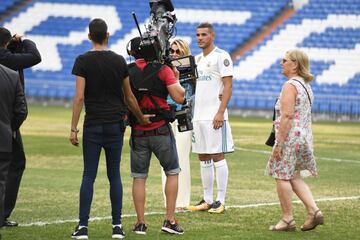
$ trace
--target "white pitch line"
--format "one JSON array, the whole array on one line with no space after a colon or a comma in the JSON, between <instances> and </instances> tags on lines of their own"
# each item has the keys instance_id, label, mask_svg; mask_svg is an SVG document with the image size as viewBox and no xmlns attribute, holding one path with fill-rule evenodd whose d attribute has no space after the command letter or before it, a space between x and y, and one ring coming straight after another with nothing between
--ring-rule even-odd
<instances>
[{"instance_id":1,"label":"white pitch line","mask_svg":"<svg viewBox=\"0 0 360 240\"><path fill-rule=\"evenodd\" d=\"M68 223L76 223L80 220L76 219L70 219L66 220L59 220L48 222L40 222L42 221L25 224L19 224L20 227L42 226L46 225L50 225ZM89 222L105 220L112 219L112 217L110 216L106 216L102 217L93 217L89 219ZM147 216L152 215L161 215L165 213L163 212L149 212L144 214ZM136 217L136 214L124 214L123 213L122 218L132 217Z\"/></svg>"},{"instance_id":2,"label":"white pitch line","mask_svg":"<svg viewBox=\"0 0 360 240\"><path fill-rule=\"evenodd\" d=\"M68 220L61 220L46 222L36 222L25 224L21 224L18 226L23 227L40 226L49 225L53 225L67 223L77 223L79 219L72 219ZM232 205L226 206L226 209L230 209L232 208L236 209L251 208L255 208L259 207L268 206L278 205L281 203L277 202L271 202L267 203L248 204L242 205ZM317 202L340 201L351 200L360 200L360 196L352 196L348 197L325 198L314 200ZM90 222L94 221L98 221L111 219L111 216L106 216L102 217L94 217L89 219ZM144 214L147 216L152 215L162 215L165 213L163 212L149 212ZM136 214L124 214L121 218L136 217ZM293 201L293 203L301 203L301 201L297 200L298 201ZM189 212L187 211L180 211L183 212Z\"/></svg>"},{"instance_id":3,"label":"white pitch line","mask_svg":"<svg viewBox=\"0 0 360 240\"><path fill-rule=\"evenodd\" d=\"M334 158L320 157L316 157L316 159L324 160L327 161L342 162L349 163L353 163L360 164L360 161L355 160L343 159ZM271 153L271 151L258 150L243 148L239 147L235 147L236 151L237 150L248 152L251 152L265 154L270 155Z\"/></svg>"},{"instance_id":4,"label":"white pitch line","mask_svg":"<svg viewBox=\"0 0 360 240\"><path fill-rule=\"evenodd\" d=\"M267 206L279 205L281 203L277 202L270 202L268 203L249 204L245 205L234 205L226 206L226 209L233 208L254 208L258 207ZM329 198L325 198L314 200L317 202L337 201L350 200L360 200L360 196L351 196L349 197L345 197ZM297 204L299 203L303 203L299 200L294 201L292 202Z\"/></svg>"}]
</instances>

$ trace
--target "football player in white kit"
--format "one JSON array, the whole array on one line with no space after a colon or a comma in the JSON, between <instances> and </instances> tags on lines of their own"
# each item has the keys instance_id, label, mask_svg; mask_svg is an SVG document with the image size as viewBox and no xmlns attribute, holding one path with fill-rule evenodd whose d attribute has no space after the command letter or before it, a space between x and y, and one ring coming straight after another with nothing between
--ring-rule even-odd
<instances>
[{"instance_id":1,"label":"football player in white kit","mask_svg":"<svg viewBox=\"0 0 360 240\"><path fill-rule=\"evenodd\" d=\"M233 65L229 54L225 51L219 48L214 45L215 33L213 26L209 23L202 23L197 28L196 34L198 46L202 49L202 53L196 56L197 69L199 76L196 83L195 104L193 122L194 127L193 132L192 147L192 151L198 154L204 195L203 199L195 205L187 207L192 211L207 211L211 213L223 213L225 209L225 199L228 177L228 168L224 153L234 152L234 146L230 126L228 120L227 105L231 97L232 88ZM213 199L213 185L215 172L216 170L217 194L216 200Z\"/></svg>"}]
</instances>

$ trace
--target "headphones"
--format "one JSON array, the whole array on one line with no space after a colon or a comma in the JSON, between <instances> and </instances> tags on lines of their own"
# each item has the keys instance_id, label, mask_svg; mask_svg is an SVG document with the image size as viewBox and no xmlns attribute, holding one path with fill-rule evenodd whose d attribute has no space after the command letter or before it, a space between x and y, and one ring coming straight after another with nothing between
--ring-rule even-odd
<instances>
[{"instance_id":1,"label":"headphones","mask_svg":"<svg viewBox=\"0 0 360 240\"><path fill-rule=\"evenodd\" d=\"M142 49L140 45L139 44L138 48L132 49L131 44L134 39L137 39L135 38L132 39L127 43L126 48L127 54L130 56L134 56L135 54L138 55L140 53L141 49Z\"/></svg>"},{"instance_id":2,"label":"headphones","mask_svg":"<svg viewBox=\"0 0 360 240\"><path fill-rule=\"evenodd\" d=\"M127 43L126 48L127 53L129 56L133 56L131 54L131 40Z\"/></svg>"}]
</instances>

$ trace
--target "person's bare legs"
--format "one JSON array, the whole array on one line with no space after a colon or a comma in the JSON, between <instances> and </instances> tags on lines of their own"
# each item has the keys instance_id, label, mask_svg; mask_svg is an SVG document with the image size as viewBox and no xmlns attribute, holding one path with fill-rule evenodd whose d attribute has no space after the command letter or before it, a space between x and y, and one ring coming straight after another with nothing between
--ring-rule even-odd
<instances>
[{"instance_id":1,"label":"person's bare legs","mask_svg":"<svg viewBox=\"0 0 360 240\"><path fill-rule=\"evenodd\" d=\"M175 213L176 201L178 189L178 175L168 175L166 179L165 191L166 199L166 219L169 220L171 221L169 222L174 222L175 220Z\"/></svg>"},{"instance_id":2,"label":"person's bare legs","mask_svg":"<svg viewBox=\"0 0 360 240\"><path fill-rule=\"evenodd\" d=\"M145 189L145 185L146 179L144 178L133 178L133 186L132 190L133 200L135 208L137 215L137 223L145 223L144 215L145 203L145 194L146 196Z\"/></svg>"},{"instance_id":3,"label":"person's bare legs","mask_svg":"<svg viewBox=\"0 0 360 240\"><path fill-rule=\"evenodd\" d=\"M277 191L282 211L282 219L286 221L286 222L290 222L293 218L292 207L292 195L293 191L291 186L290 181L286 180L276 179ZM276 228L280 228L286 226L286 225L287 224L280 220L275 226Z\"/></svg>"},{"instance_id":4,"label":"person's bare legs","mask_svg":"<svg viewBox=\"0 0 360 240\"><path fill-rule=\"evenodd\" d=\"M292 186L293 190L306 207L308 214L306 219L303 225L306 229L309 225L313 225L315 212L319 209L314 199L311 191L307 184L306 184L300 176L300 172L297 172L294 178L290 181ZM322 216L321 210L316 213L317 216ZM322 223L320 224L323 224L323 220L322 218Z\"/></svg>"},{"instance_id":5,"label":"person's bare legs","mask_svg":"<svg viewBox=\"0 0 360 240\"><path fill-rule=\"evenodd\" d=\"M211 160L212 159L212 155L210 154L198 154L198 157L200 161L204 161Z\"/></svg>"},{"instance_id":6,"label":"person's bare legs","mask_svg":"<svg viewBox=\"0 0 360 240\"><path fill-rule=\"evenodd\" d=\"M225 154L223 153L218 153L216 154L212 154L210 155L214 162L217 162L223 160L225 158Z\"/></svg>"},{"instance_id":7,"label":"person's bare legs","mask_svg":"<svg viewBox=\"0 0 360 240\"><path fill-rule=\"evenodd\" d=\"M311 191L307 184L301 179L300 174L301 173L297 172L292 180L290 181L292 188L295 193L304 204L306 208L309 215L313 215L318 208L316 204Z\"/></svg>"}]
</instances>

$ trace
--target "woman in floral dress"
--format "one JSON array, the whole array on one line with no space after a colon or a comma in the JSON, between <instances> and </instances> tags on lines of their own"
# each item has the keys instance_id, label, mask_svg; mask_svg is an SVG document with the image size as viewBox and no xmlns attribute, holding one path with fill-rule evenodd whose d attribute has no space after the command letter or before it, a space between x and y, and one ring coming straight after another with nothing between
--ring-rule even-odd
<instances>
[{"instance_id":1,"label":"woman in floral dress","mask_svg":"<svg viewBox=\"0 0 360 240\"><path fill-rule=\"evenodd\" d=\"M273 149L266 168L266 174L273 177L276 181L277 191L281 206L282 212L282 219L274 226L270 226L270 231L294 231L296 227L292 211L292 194L295 193L304 204L308 213L307 219L301 228L302 232L314 229L318 224L323 224L324 220L323 216L316 204L309 188L301 177L312 176L317 176L316 164L313 153L313 139L311 125L311 105L313 101L313 93L309 84L313 77L310 72L308 56L302 51L298 49L294 49L287 52L281 63L282 73L288 79L284 84L278 100L275 106L276 118L274 122L276 139Z\"/></svg>"}]
</instances>

